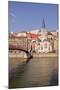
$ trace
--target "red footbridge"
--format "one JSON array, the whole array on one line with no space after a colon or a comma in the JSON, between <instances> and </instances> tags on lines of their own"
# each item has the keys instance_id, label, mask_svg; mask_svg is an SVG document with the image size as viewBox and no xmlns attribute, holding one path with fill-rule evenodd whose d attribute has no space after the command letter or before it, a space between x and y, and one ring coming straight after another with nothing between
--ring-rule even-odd
<instances>
[{"instance_id":1,"label":"red footbridge","mask_svg":"<svg viewBox=\"0 0 60 90\"><path fill-rule=\"evenodd\" d=\"M28 48L24 47L20 45L9 45L9 50L18 50L22 51L26 53L28 57L32 57L32 50L29 51Z\"/></svg>"},{"instance_id":2,"label":"red footbridge","mask_svg":"<svg viewBox=\"0 0 60 90\"><path fill-rule=\"evenodd\" d=\"M18 50L23 51L27 53L28 53L28 49L27 48L20 45L9 45L9 50Z\"/></svg>"}]
</instances>

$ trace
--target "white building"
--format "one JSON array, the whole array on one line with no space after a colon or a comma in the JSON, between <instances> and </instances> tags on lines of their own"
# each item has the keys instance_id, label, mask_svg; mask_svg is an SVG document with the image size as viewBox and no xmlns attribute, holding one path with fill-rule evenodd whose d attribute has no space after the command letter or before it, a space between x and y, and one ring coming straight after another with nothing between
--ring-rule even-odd
<instances>
[{"instance_id":1,"label":"white building","mask_svg":"<svg viewBox=\"0 0 60 90\"><path fill-rule=\"evenodd\" d=\"M36 42L35 48L36 52L40 53L44 53L53 52L53 42L52 44L53 40L54 39L50 40L52 38L48 38L48 32L46 28L45 27L45 23L43 19L43 24L41 30L38 32L39 36Z\"/></svg>"}]
</instances>

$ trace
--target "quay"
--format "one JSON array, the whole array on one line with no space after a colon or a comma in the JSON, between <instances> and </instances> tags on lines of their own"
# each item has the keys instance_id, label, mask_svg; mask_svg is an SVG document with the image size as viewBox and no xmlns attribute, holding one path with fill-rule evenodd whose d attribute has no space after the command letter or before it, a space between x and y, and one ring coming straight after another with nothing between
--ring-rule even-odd
<instances>
[{"instance_id":1,"label":"quay","mask_svg":"<svg viewBox=\"0 0 60 90\"><path fill-rule=\"evenodd\" d=\"M58 53L42 53L38 54L34 53L32 54L33 58L46 57L58 57ZM11 58L28 58L26 54L27 53L22 52L24 53L18 54L9 54L8 57Z\"/></svg>"}]
</instances>

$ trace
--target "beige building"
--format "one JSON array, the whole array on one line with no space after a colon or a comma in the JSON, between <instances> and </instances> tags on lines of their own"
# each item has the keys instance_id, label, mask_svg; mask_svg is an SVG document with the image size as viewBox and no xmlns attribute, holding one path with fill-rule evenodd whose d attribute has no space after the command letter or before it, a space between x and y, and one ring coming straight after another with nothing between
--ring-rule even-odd
<instances>
[{"instance_id":1,"label":"beige building","mask_svg":"<svg viewBox=\"0 0 60 90\"><path fill-rule=\"evenodd\" d=\"M14 32L9 33L9 39L8 37L9 45L11 44L15 45L19 45L23 47L27 48L27 49L29 52L32 48L32 52L41 53L55 52L59 51L58 50L58 32L48 32L48 31L45 27L45 23L43 19L42 28L39 30L28 32L23 32L19 33L21 32L13 33ZM17 50L13 50L8 52L12 53L10 52L19 53L22 51Z\"/></svg>"}]
</instances>

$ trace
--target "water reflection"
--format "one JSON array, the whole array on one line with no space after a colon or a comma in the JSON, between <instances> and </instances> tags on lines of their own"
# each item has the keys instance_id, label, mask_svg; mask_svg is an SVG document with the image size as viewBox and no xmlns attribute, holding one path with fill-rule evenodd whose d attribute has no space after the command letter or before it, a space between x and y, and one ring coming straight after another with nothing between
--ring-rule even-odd
<instances>
[{"instance_id":1,"label":"water reflection","mask_svg":"<svg viewBox=\"0 0 60 90\"><path fill-rule=\"evenodd\" d=\"M52 57L54 58L40 58L30 59L28 63L24 62L21 63L20 61L18 65L16 68L17 69L14 69L10 70L9 75L9 88L15 88L26 87L30 87L35 86L33 87L42 86L47 86L54 85L58 85L58 60L57 62L58 58L54 57L56 58ZM10 63L8 64L11 64L13 60L11 59L10 58ZM14 60L16 60L15 58ZM10 66L11 68L11 65Z\"/></svg>"}]
</instances>

